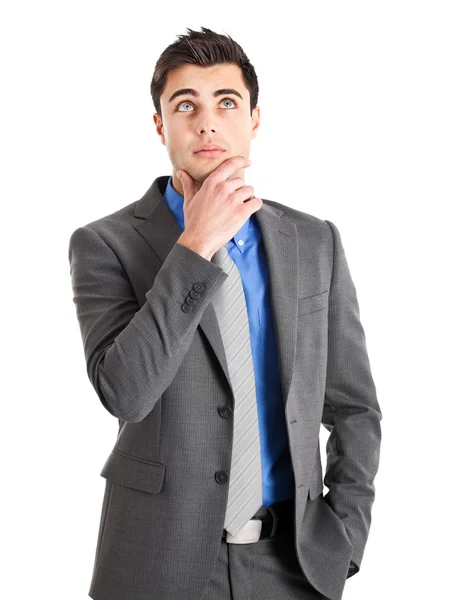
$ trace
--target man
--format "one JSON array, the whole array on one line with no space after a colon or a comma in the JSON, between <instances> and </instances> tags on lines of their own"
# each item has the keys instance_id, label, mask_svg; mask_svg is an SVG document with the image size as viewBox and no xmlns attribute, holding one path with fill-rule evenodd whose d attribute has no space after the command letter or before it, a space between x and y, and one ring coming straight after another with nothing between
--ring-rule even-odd
<instances>
[{"instance_id":1,"label":"man","mask_svg":"<svg viewBox=\"0 0 455 600\"><path fill-rule=\"evenodd\" d=\"M160 55L151 84L156 130L172 162L172 176L158 176L141 199L73 231L69 245L72 284L90 380L103 406L120 421L117 440L101 471L106 483L89 597L99 600L341 599L346 579L359 570L369 532L381 438L381 415L370 368L356 294L338 229L331 223L277 202L255 198L253 187L244 183L251 143L260 125L256 72L241 48L230 38L203 27L201 32L189 30ZM324 482L329 491L324 497L319 438L321 422L329 432Z\"/></svg>"}]
</instances>

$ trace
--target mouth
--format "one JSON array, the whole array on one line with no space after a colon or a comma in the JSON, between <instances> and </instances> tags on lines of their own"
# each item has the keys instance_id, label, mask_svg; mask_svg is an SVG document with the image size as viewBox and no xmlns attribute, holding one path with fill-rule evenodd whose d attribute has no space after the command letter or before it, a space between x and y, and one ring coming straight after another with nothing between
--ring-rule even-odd
<instances>
[{"instance_id":1,"label":"mouth","mask_svg":"<svg viewBox=\"0 0 455 600\"><path fill-rule=\"evenodd\" d=\"M220 155L223 154L224 150L219 149L215 149L213 150L203 150L196 152L195 153L196 156L201 157L215 157Z\"/></svg>"}]
</instances>

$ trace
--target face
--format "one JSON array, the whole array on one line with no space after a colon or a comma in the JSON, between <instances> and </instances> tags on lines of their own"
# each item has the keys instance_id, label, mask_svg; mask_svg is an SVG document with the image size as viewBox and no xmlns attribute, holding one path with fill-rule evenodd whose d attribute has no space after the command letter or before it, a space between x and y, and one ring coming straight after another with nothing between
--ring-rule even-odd
<instances>
[{"instance_id":1,"label":"face","mask_svg":"<svg viewBox=\"0 0 455 600\"><path fill-rule=\"evenodd\" d=\"M182 185L176 174L179 169L184 169L195 180L198 190L209 175L223 162L229 158L238 155L249 157L251 140L256 137L260 119L260 110L258 106L250 114L250 95L242 80L242 72L239 66L234 64L219 64L208 67L202 67L195 65L186 65L171 70L168 74L166 86L160 99L162 114L162 120L156 112L153 116L157 132L162 142L166 147L172 166L172 186L183 196ZM216 144L225 150L221 154L209 156L198 155L193 151L198 147L209 143ZM245 180L244 169L240 169L229 178L240 177ZM196 95L187 92L177 95L170 100L177 91L192 88ZM234 91L217 93L218 89Z\"/></svg>"}]
</instances>

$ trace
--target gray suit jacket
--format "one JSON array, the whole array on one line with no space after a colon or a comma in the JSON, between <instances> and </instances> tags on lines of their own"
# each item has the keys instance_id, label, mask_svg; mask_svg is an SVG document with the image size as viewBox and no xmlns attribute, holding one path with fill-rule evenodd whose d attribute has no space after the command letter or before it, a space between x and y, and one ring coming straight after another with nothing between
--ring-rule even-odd
<instances>
[{"instance_id":1,"label":"gray suit jacket","mask_svg":"<svg viewBox=\"0 0 455 600\"><path fill-rule=\"evenodd\" d=\"M222 341L211 299L227 277L222 269L176 241L182 232L162 196L169 176L157 177L142 199L73 231L68 245L73 295L83 343L89 379L105 409L119 420L118 437L101 471L105 487L89 597L98 600L200 600L214 567L224 526L233 435L233 414L222 407L235 408ZM331 600L340 600L351 560L360 567L369 532L381 438L381 414L372 377L354 284L351 278L338 229L334 224L264 198L262 208L255 213L262 233L270 271L271 293L285 412L295 483L295 527L296 551L303 573L314 587ZM327 467L323 476L319 440L321 422L330 433L327 444ZM323 477L329 493L323 496Z\"/></svg>"}]
</instances>

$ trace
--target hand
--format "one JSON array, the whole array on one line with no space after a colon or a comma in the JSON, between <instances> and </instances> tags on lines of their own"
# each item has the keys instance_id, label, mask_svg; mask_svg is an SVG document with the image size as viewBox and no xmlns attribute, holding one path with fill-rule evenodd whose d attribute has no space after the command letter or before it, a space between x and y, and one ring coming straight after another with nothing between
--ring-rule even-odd
<instances>
[{"instance_id":1,"label":"hand","mask_svg":"<svg viewBox=\"0 0 455 600\"><path fill-rule=\"evenodd\" d=\"M352 561L350 561L349 569L348 571L347 578L348 578L355 574L359 571L359 567Z\"/></svg>"},{"instance_id":2,"label":"hand","mask_svg":"<svg viewBox=\"0 0 455 600\"><path fill-rule=\"evenodd\" d=\"M221 163L205 180L199 190L193 178L181 168L177 173L182 183L184 194L184 217L185 229L182 235L186 239L196 241L199 245L209 249L210 258L224 244L229 241L253 213L260 209L262 205L262 199L254 197L254 188L244 185L244 180L240 177L229 178L238 171L250 165L251 161L247 158L242 156L233 156Z\"/></svg>"}]
</instances>

